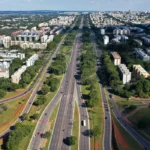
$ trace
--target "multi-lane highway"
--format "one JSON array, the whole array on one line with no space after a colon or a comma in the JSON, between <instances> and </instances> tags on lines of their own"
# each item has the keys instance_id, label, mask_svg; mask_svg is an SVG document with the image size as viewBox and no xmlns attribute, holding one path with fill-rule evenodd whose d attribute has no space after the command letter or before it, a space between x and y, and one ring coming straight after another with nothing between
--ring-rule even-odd
<instances>
[{"instance_id":1,"label":"multi-lane highway","mask_svg":"<svg viewBox=\"0 0 150 150\"><path fill-rule=\"evenodd\" d=\"M75 83L75 87L77 91L77 103L79 108L80 122L79 140L79 149L82 150L90 150L90 141L89 132L90 128L89 117L86 105L84 99L82 99L82 95L80 83L80 79L78 78L77 78ZM83 126L81 123L84 119L86 123L86 126ZM82 43L82 37L80 39L80 44L79 44L81 47ZM76 72L77 74L75 75L78 75L78 70L79 69L76 67ZM82 28L80 31L81 35L82 35ZM77 64L80 62L78 61L76 65L76 66L77 66L78 66ZM79 58L79 54L78 52L78 56Z\"/></svg>"},{"instance_id":2,"label":"multi-lane highway","mask_svg":"<svg viewBox=\"0 0 150 150\"><path fill-rule=\"evenodd\" d=\"M51 57L53 56L49 55L47 63L43 69L42 67L42 75L40 79L39 79L37 84L36 85L36 86L33 90L31 95L27 103L26 104L25 108L24 109L21 114L21 115L25 113L28 113L29 112L36 97L40 87L41 87L46 76L48 69L52 62L52 58ZM67 35L67 33L71 31L74 26L74 24L67 32L63 37L61 41L58 45L53 55L54 58L55 56L59 51L61 47L61 46L65 39ZM11 131L9 128L5 130L0 136L1 137L6 136L4 135ZM16 124L17 122L21 122L22 121L19 117L12 125L12 126Z\"/></svg>"},{"instance_id":3,"label":"multi-lane highway","mask_svg":"<svg viewBox=\"0 0 150 150\"><path fill-rule=\"evenodd\" d=\"M72 106L73 100L73 96L75 79L74 77L75 73L77 56L79 45L81 33L78 33L72 50L73 50L71 61L68 65L68 69L66 75L67 80L65 85L64 87L63 94L60 105L56 121L52 137L50 146L49 147L50 150L59 150L57 149L65 150L71 148L64 143L64 139L69 136L71 136L73 113L73 104ZM80 27L81 29L82 25L83 20L82 18Z\"/></svg>"},{"instance_id":4,"label":"multi-lane highway","mask_svg":"<svg viewBox=\"0 0 150 150\"><path fill-rule=\"evenodd\" d=\"M45 132L46 125L51 115L51 114L53 111L58 102L63 99L63 95L64 97L64 101L65 99L65 95L62 93L65 93L67 84L68 84L68 79L72 70L70 70L69 74L67 70L67 72L64 77L60 87L61 87L58 91L55 97L53 98L44 111L41 116L40 119L41 120L42 120L42 123L41 122L41 121L39 122L38 122L36 127L34 131L34 133L31 139L30 143L28 147L28 149L32 150L33 149L38 149L40 148L41 140L42 140L41 135L42 134ZM71 65L69 65L68 68L68 70L71 69ZM61 102L60 106L61 108L61 104L62 104ZM71 110L69 114L72 112ZM74 46L73 49L74 51ZM70 110L72 109L67 109Z\"/></svg>"},{"instance_id":5,"label":"multi-lane highway","mask_svg":"<svg viewBox=\"0 0 150 150\"><path fill-rule=\"evenodd\" d=\"M109 104L107 98L105 94L105 91L103 85L101 84L101 80L100 82L100 89L102 97L103 102L104 114L104 128L103 143L103 149L105 150L109 150L113 149L111 148L112 134L112 127L111 114ZM93 32L91 34L92 45L94 50L94 54L96 55L97 59L96 58L97 62L96 60L97 71L99 70L101 66L99 65L102 63L98 62L101 60L101 56L102 52L97 46L95 40L95 36Z\"/></svg>"}]
</instances>

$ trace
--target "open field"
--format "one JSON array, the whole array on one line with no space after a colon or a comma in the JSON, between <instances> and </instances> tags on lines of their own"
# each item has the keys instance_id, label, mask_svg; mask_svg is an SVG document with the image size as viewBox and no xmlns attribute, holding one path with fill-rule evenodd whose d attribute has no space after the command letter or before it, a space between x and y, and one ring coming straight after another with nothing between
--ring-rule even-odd
<instances>
[{"instance_id":1,"label":"open field","mask_svg":"<svg viewBox=\"0 0 150 150\"><path fill-rule=\"evenodd\" d=\"M7 94L1 99L4 99L16 96L24 92L26 90L24 89L18 89L18 90L11 92L7 92Z\"/></svg>"},{"instance_id":2,"label":"open field","mask_svg":"<svg viewBox=\"0 0 150 150\"><path fill-rule=\"evenodd\" d=\"M17 119L20 115L25 106L26 103L31 93L26 94L28 95L23 96L23 97L13 101L6 103L5 104L8 108L7 110L2 112L0 115L0 133L1 133L8 128L9 128L14 121L17 120Z\"/></svg>"},{"instance_id":3,"label":"open field","mask_svg":"<svg viewBox=\"0 0 150 150\"><path fill-rule=\"evenodd\" d=\"M78 144L79 130L79 112L76 101L75 103L74 116L74 121L72 133L73 136L77 137L77 139L76 144L71 147L71 150L78 150L78 146L79 142Z\"/></svg>"},{"instance_id":4,"label":"open field","mask_svg":"<svg viewBox=\"0 0 150 150\"><path fill-rule=\"evenodd\" d=\"M94 138L91 138L91 150L98 149L96 150L100 150L102 149L103 133L104 120L103 118L104 114L103 111L102 102L100 90L99 84L98 81L95 85L98 92L99 102L99 103L96 107L92 108L88 108L88 111L90 119L90 128L93 129L93 127L98 126L100 128L101 134L96 138L92 137ZM87 94L89 93L89 90L87 90L88 86L82 86L82 93L86 95Z\"/></svg>"},{"instance_id":5,"label":"open field","mask_svg":"<svg viewBox=\"0 0 150 150\"><path fill-rule=\"evenodd\" d=\"M142 104L142 102L137 100L138 101L128 100L124 98L118 97L120 96L113 95L113 97L118 106L119 109L121 110L127 106L132 105L138 104Z\"/></svg>"},{"instance_id":6,"label":"open field","mask_svg":"<svg viewBox=\"0 0 150 150\"><path fill-rule=\"evenodd\" d=\"M150 108L144 108L139 110L136 112L136 113L129 117L128 118L130 121L136 125L137 125L138 121L142 120L141 119L146 121L149 122L150 122ZM143 131L149 135L150 135L150 125L144 129L142 129Z\"/></svg>"},{"instance_id":7,"label":"open field","mask_svg":"<svg viewBox=\"0 0 150 150\"><path fill-rule=\"evenodd\" d=\"M117 143L120 150L142 150L142 146L126 131L119 123L115 117L113 115L112 119L113 117L114 132Z\"/></svg>"}]
</instances>

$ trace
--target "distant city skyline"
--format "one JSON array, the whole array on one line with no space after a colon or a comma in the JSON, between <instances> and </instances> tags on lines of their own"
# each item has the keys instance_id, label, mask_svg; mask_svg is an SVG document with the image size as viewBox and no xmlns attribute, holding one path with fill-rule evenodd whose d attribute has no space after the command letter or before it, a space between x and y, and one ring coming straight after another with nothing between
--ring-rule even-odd
<instances>
[{"instance_id":1,"label":"distant city skyline","mask_svg":"<svg viewBox=\"0 0 150 150\"><path fill-rule=\"evenodd\" d=\"M109 10L111 11L116 10L120 10L124 11L129 10L141 11L139 10L145 11L149 11L150 0L0 0L0 10L4 11L5 10L64 10L69 11L73 10L76 11L80 10L87 11L102 11Z\"/></svg>"}]
</instances>

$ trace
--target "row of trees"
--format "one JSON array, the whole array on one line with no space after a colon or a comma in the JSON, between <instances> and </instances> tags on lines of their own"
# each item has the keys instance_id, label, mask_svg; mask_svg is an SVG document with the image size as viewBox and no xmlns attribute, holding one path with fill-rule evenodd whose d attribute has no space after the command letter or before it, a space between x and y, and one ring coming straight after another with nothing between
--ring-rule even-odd
<instances>
[{"instance_id":1,"label":"row of trees","mask_svg":"<svg viewBox=\"0 0 150 150\"><path fill-rule=\"evenodd\" d=\"M42 65L42 61L41 60L37 60L34 65L35 66L32 66L28 67L24 73L22 74L21 79L19 83L21 87L24 87L30 83L37 73L41 67Z\"/></svg>"},{"instance_id":2,"label":"row of trees","mask_svg":"<svg viewBox=\"0 0 150 150\"><path fill-rule=\"evenodd\" d=\"M86 103L87 107L93 107L97 105L99 101L97 89L96 89L95 85L96 81L97 83L95 75L96 71L96 58L94 54L93 55L93 51L90 38L90 32L88 28L84 26L83 31L82 39L83 43L82 48L82 52L80 56L80 62L79 67L81 75L81 84L86 85L88 85L89 94L87 95L83 95L84 98L87 99Z\"/></svg>"},{"instance_id":3,"label":"row of trees","mask_svg":"<svg viewBox=\"0 0 150 150\"><path fill-rule=\"evenodd\" d=\"M56 75L60 75L64 73L65 73L66 69L66 59L64 55L60 54L58 54L56 58L50 68L50 73L52 73Z\"/></svg>"}]
</instances>

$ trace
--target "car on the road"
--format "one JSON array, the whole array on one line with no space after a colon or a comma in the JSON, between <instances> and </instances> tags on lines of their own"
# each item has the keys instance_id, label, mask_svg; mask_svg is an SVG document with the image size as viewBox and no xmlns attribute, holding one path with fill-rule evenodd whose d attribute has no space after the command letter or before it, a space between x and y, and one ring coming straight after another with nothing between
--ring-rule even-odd
<instances>
[{"instance_id":1,"label":"car on the road","mask_svg":"<svg viewBox=\"0 0 150 150\"><path fill-rule=\"evenodd\" d=\"M104 118L107 119L107 117Z\"/></svg>"},{"instance_id":2,"label":"car on the road","mask_svg":"<svg viewBox=\"0 0 150 150\"><path fill-rule=\"evenodd\" d=\"M82 120L81 124L83 125L81 126L86 126L86 120Z\"/></svg>"}]
</instances>

